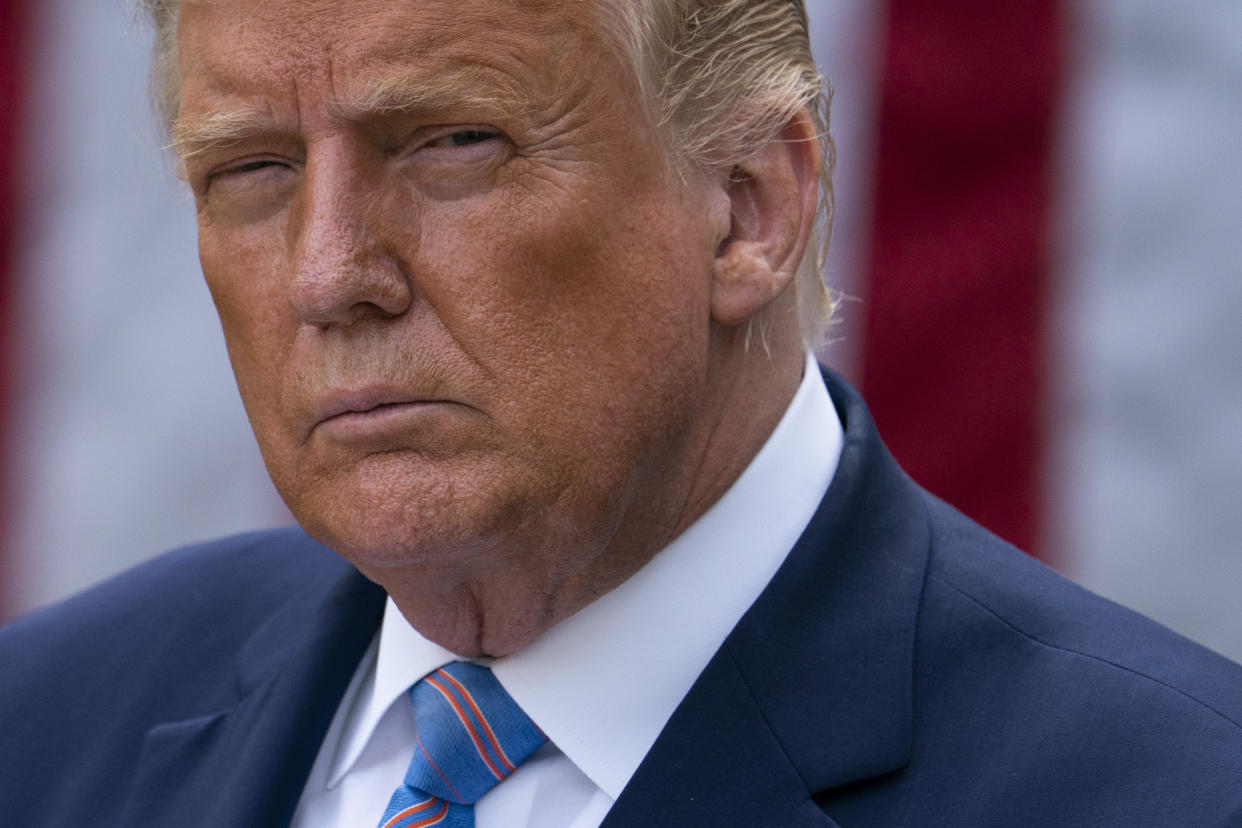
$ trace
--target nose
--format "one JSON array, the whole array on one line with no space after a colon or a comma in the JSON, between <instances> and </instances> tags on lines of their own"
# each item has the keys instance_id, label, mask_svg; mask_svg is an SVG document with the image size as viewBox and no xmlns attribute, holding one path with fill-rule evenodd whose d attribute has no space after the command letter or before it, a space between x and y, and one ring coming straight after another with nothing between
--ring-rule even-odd
<instances>
[{"instance_id":1,"label":"nose","mask_svg":"<svg viewBox=\"0 0 1242 828\"><path fill-rule=\"evenodd\" d=\"M412 303L412 289L400 260L377 229L385 223L374 217L374 205L381 196L372 185L362 164L350 160L346 153L324 146L318 157L308 160L303 186L296 199L288 231L292 268L289 290L290 305L305 323L322 327L352 324L366 318L388 318L402 315Z\"/></svg>"}]
</instances>

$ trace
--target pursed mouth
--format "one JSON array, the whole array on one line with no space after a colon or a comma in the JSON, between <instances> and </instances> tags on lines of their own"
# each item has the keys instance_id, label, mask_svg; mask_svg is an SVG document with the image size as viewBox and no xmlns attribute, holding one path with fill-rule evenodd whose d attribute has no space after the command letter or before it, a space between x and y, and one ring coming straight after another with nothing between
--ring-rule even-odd
<instances>
[{"instance_id":1,"label":"pursed mouth","mask_svg":"<svg viewBox=\"0 0 1242 828\"><path fill-rule=\"evenodd\" d=\"M405 394L385 394L381 396L373 395L339 396L323 407L306 434L307 439L319 432L333 442L353 443L359 446L372 445L377 440L384 442L394 439L401 441L418 432L427 437L459 419L458 414L480 413L467 403L441 397L421 396Z\"/></svg>"},{"instance_id":2,"label":"pursed mouth","mask_svg":"<svg viewBox=\"0 0 1242 828\"><path fill-rule=\"evenodd\" d=\"M310 432L329 424L364 423L368 421L377 421L396 413L451 404L446 400L386 390L338 393L319 407L319 413L314 417Z\"/></svg>"},{"instance_id":3,"label":"pursed mouth","mask_svg":"<svg viewBox=\"0 0 1242 828\"><path fill-rule=\"evenodd\" d=\"M357 415L362 416L379 414L386 411L400 408L432 405L440 401L424 400L408 400L373 404L366 407L351 407L336 411L332 411L320 419L321 423L340 418Z\"/></svg>"},{"instance_id":4,"label":"pursed mouth","mask_svg":"<svg viewBox=\"0 0 1242 828\"><path fill-rule=\"evenodd\" d=\"M345 415L374 412L389 406L412 405L435 402L436 400L398 391L385 389L345 391L332 394L320 405L316 423L321 423Z\"/></svg>"}]
</instances>

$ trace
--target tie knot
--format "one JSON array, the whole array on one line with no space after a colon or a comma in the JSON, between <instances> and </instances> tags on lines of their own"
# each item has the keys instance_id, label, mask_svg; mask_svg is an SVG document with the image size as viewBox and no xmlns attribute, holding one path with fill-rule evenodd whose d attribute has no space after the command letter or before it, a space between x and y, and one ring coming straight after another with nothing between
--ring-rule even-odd
<instances>
[{"instance_id":1,"label":"tie knot","mask_svg":"<svg viewBox=\"0 0 1242 828\"><path fill-rule=\"evenodd\" d=\"M438 669L415 684L408 693L417 725L418 745L405 778L405 784L441 799L465 805L472 804L512 771L546 741L546 737L508 694L488 668L468 663L455 662Z\"/></svg>"}]
</instances>

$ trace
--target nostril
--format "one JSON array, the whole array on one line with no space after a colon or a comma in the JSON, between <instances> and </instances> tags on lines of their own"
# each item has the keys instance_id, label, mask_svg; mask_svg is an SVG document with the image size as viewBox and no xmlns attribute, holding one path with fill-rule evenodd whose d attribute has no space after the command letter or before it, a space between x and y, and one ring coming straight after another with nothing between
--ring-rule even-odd
<instances>
[{"instance_id":1,"label":"nostril","mask_svg":"<svg viewBox=\"0 0 1242 828\"><path fill-rule=\"evenodd\" d=\"M412 302L410 286L399 269L383 262L348 263L334 268L303 269L295 274L289 293L290 305L304 322L316 325L351 324L363 317L390 317L402 315Z\"/></svg>"}]
</instances>

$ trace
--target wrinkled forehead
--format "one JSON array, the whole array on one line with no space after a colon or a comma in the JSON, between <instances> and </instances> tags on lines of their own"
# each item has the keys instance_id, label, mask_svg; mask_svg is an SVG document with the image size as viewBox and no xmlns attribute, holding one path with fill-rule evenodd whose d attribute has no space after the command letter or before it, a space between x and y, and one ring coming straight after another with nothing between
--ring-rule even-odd
<instances>
[{"instance_id":1,"label":"wrinkled forehead","mask_svg":"<svg viewBox=\"0 0 1242 828\"><path fill-rule=\"evenodd\" d=\"M502 75L518 75L555 84L594 70L604 43L596 18L597 0L349 0L183 0L177 34L178 70L182 95L208 87L214 91L243 92L258 84L270 89L276 80L294 86L319 84L348 98L379 79L412 69L430 74L472 65L492 68Z\"/></svg>"}]
</instances>

